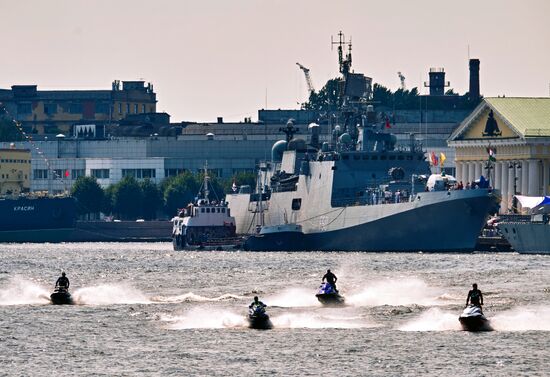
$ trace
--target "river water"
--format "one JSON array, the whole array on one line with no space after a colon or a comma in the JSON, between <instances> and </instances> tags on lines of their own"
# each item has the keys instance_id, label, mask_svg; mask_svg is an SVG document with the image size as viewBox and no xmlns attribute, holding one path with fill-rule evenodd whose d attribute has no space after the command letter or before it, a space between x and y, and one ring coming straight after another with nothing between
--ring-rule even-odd
<instances>
[{"instance_id":1,"label":"river water","mask_svg":"<svg viewBox=\"0 0 550 377\"><path fill-rule=\"evenodd\" d=\"M385 376L541 376L550 374L550 257L512 254L281 253L225 252L173 252L170 244L83 243L79 244L44 244L0 245L0 375L75 376L130 375L240 376L354 375ZM475 334L461 331L457 319L473 281L484 293L486 314L496 331ZM322 308L313 295L328 267L339 277L338 286L349 304L343 308ZM265 304L276 328L268 331L253 330L246 327L246 308L256 293ZM51 306L48 297L62 269L67 272L78 306Z\"/></svg>"}]
</instances>

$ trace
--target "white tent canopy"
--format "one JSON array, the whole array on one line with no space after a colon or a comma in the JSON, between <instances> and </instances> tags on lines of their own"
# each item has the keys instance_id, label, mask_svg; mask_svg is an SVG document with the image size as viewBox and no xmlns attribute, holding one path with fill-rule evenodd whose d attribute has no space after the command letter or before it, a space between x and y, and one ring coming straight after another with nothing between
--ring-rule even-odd
<instances>
[{"instance_id":1,"label":"white tent canopy","mask_svg":"<svg viewBox=\"0 0 550 377\"><path fill-rule=\"evenodd\" d=\"M545 204L550 203L550 196L546 196L534 197L530 196L516 195L515 197L517 198L523 208L534 208L542 204Z\"/></svg>"}]
</instances>

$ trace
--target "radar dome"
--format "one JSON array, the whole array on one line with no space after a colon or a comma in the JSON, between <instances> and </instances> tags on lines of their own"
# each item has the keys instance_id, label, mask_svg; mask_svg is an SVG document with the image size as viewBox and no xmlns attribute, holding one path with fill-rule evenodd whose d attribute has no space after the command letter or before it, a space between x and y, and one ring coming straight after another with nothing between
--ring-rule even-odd
<instances>
[{"instance_id":1,"label":"radar dome","mask_svg":"<svg viewBox=\"0 0 550 377\"><path fill-rule=\"evenodd\" d=\"M284 140L280 140L273 144L271 152L271 157L272 161L277 162L283 161L282 160L283 154L287 147L288 142Z\"/></svg>"},{"instance_id":2,"label":"radar dome","mask_svg":"<svg viewBox=\"0 0 550 377\"><path fill-rule=\"evenodd\" d=\"M352 141L352 139L349 133L343 133L339 138L340 143L345 144L350 144Z\"/></svg>"},{"instance_id":3,"label":"radar dome","mask_svg":"<svg viewBox=\"0 0 550 377\"><path fill-rule=\"evenodd\" d=\"M300 138L293 138L288 144L288 150L303 151L307 151L307 144L305 140Z\"/></svg>"}]
</instances>

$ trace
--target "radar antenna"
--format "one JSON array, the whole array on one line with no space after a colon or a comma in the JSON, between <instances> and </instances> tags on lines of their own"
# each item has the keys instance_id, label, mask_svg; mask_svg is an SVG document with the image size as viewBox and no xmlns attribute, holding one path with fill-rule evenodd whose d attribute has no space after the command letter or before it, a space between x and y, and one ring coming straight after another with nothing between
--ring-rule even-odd
<instances>
[{"instance_id":1,"label":"radar antenna","mask_svg":"<svg viewBox=\"0 0 550 377\"><path fill-rule=\"evenodd\" d=\"M352 51L352 45L351 38L347 43L348 47L347 52L344 59L344 46L346 45L345 36L341 30L338 34L339 39L335 42L331 35L331 49L333 45L337 45L338 52L339 58L339 67L340 67L339 71L345 76L348 74L351 68L352 60L351 49Z\"/></svg>"}]
</instances>

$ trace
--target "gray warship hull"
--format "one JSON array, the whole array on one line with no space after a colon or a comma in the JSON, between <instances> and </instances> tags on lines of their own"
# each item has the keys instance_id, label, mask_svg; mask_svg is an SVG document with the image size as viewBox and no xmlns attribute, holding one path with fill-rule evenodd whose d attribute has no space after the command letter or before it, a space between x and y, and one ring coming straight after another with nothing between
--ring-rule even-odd
<instances>
[{"instance_id":1,"label":"gray warship hull","mask_svg":"<svg viewBox=\"0 0 550 377\"><path fill-rule=\"evenodd\" d=\"M292 198L286 193L273 194L271 200L263 204L266 208L263 212L263 222L267 225L274 225L281 222L280 213L291 213L292 222L303 225L302 251L359 251L382 252L470 252L474 250L480 231L488 217L488 213L497 206L497 196L485 189L476 190L460 190L441 192L428 192L417 194L411 202L347 207L328 208L323 209L321 203L315 201L299 214L289 208L280 208L280 203L292 203ZM249 201L250 195L236 194L227 198L233 214L236 219L238 232L247 234L261 215L253 210L257 204ZM288 247L283 251L292 251Z\"/></svg>"},{"instance_id":2,"label":"gray warship hull","mask_svg":"<svg viewBox=\"0 0 550 377\"><path fill-rule=\"evenodd\" d=\"M503 235L508 241L516 252L523 254L550 254L550 224L542 222L502 222L497 225Z\"/></svg>"}]
</instances>

